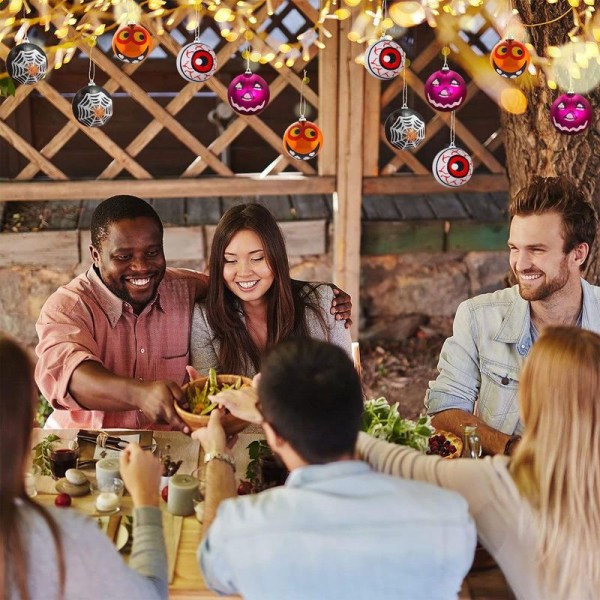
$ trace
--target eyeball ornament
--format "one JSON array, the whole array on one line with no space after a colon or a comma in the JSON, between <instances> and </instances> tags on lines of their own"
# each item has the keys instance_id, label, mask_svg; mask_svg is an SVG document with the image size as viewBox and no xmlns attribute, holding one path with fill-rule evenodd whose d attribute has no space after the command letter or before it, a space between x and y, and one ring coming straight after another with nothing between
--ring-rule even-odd
<instances>
[{"instance_id":1,"label":"eyeball ornament","mask_svg":"<svg viewBox=\"0 0 600 600\"><path fill-rule=\"evenodd\" d=\"M28 41L25 41L12 48L8 54L6 61L6 65L9 76L20 84L31 85L41 81L45 76L47 71L48 63L46 55L43 50L39 46Z\"/></svg>"},{"instance_id":2,"label":"eyeball ornament","mask_svg":"<svg viewBox=\"0 0 600 600\"><path fill-rule=\"evenodd\" d=\"M551 120L555 128L562 133L569 135L574 135L582 133L589 127L592 121L593 114L593 110L587 99L581 95L570 92L559 96L552 105L550 110Z\"/></svg>"},{"instance_id":3,"label":"eyeball ornament","mask_svg":"<svg viewBox=\"0 0 600 600\"><path fill-rule=\"evenodd\" d=\"M530 62L530 53L525 45L511 38L508 38L497 43L492 50L490 57L491 66L499 75L505 78L512 79L516 78L523 74L528 67Z\"/></svg>"},{"instance_id":4,"label":"eyeball ornament","mask_svg":"<svg viewBox=\"0 0 600 600\"><path fill-rule=\"evenodd\" d=\"M283 136L283 145L285 150L290 157L296 160L309 160L316 157L322 149L323 143L323 134L319 127L311 121L301 118L300 120L293 123L287 128Z\"/></svg>"},{"instance_id":5,"label":"eyeball ornament","mask_svg":"<svg viewBox=\"0 0 600 600\"><path fill-rule=\"evenodd\" d=\"M112 45L113 52L116 58L126 63L137 63L141 62L148 56L152 49L152 38L148 30L139 24L130 23L120 27L113 36Z\"/></svg>"},{"instance_id":6,"label":"eyeball ornament","mask_svg":"<svg viewBox=\"0 0 600 600\"><path fill-rule=\"evenodd\" d=\"M245 72L232 80L228 87L228 101L232 108L238 113L244 115L256 115L263 111L266 107L270 98L270 93L268 85L262 77L256 74L249 72Z\"/></svg>"},{"instance_id":7,"label":"eyeball ornament","mask_svg":"<svg viewBox=\"0 0 600 600\"><path fill-rule=\"evenodd\" d=\"M473 163L469 154L463 150L454 146L450 146L440 151L435 157L432 164L432 172L437 182L446 187L452 188L461 186L465 184L470 180L473 173Z\"/></svg>"},{"instance_id":8,"label":"eyeball ornament","mask_svg":"<svg viewBox=\"0 0 600 600\"><path fill-rule=\"evenodd\" d=\"M423 141L425 137L425 123L421 115L412 109L404 107L394 111L387 117L384 127L386 138L391 145L401 150L418 147Z\"/></svg>"},{"instance_id":9,"label":"eyeball ornament","mask_svg":"<svg viewBox=\"0 0 600 600\"><path fill-rule=\"evenodd\" d=\"M425 96L428 103L434 110L446 112L455 110L461 107L465 100L467 95L467 89L466 84L462 76L457 72L446 67L431 74L427 80L424 87L425 91Z\"/></svg>"},{"instance_id":10,"label":"eyeball ornament","mask_svg":"<svg viewBox=\"0 0 600 600\"><path fill-rule=\"evenodd\" d=\"M210 78L214 73L217 67L217 58L213 50L208 46L198 41L195 41L184 46L179 52L176 61L178 72L185 79L192 82L203 82Z\"/></svg>"},{"instance_id":11,"label":"eyeball ornament","mask_svg":"<svg viewBox=\"0 0 600 600\"><path fill-rule=\"evenodd\" d=\"M90 82L90 84L80 89L75 95L72 102L72 107L73 113L77 121L82 124L89 127L99 127L105 125L112 116L113 112L113 103L112 98L108 92L102 87Z\"/></svg>"},{"instance_id":12,"label":"eyeball ornament","mask_svg":"<svg viewBox=\"0 0 600 600\"><path fill-rule=\"evenodd\" d=\"M368 72L375 77L382 80L388 80L397 76L405 64L406 58L405 52L396 42L386 39L382 39L370 45L366 52L365 59L365 66Z\"/></svg>"}]
</instances>

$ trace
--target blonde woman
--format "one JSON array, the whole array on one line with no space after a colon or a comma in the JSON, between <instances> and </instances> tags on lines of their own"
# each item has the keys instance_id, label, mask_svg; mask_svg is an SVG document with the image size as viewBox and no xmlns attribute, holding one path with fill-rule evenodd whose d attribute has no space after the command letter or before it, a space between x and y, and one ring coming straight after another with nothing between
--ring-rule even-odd
<instances>
[{"instance_id":1,"label":"blonde woman","mask_svg":"<svg viewBox=\"0 0 600 600\"><path fill-rule=\"evenodd\" d=\"M525 425L525 432L512 458L498 455L480 460L448 460L419 454L411 449L376 440L365 434L359 436L358 453L375 468L386 473L423 480L457 491L467 499L476 524L480 541L495 558L519 600L598 600L600 592L600 401L600 335L574 327L552 327L545 330L533 347L522 373L519 393L521 417Z\"/></svg>"}]
</instances>

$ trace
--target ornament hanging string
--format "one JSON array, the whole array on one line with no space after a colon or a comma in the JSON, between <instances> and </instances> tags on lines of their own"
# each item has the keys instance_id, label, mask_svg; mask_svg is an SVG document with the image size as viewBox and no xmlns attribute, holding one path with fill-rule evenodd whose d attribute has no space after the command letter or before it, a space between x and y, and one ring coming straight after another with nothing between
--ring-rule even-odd
<instances>
[{"instance_id":1,"label":"ornament hanging string","mask_svg":"<svg viewBox=\"0 0 600 600\"><path fill-rule=\"evenodd\" d=\"M195 31L195 41L199 43L200 35L200 4L198 0L196 0L195 5L195 11L196 21L195 26L196 24Z\"/></svg>"},{"instance_id":2,"label":"ornament hanging string","mask_svg":"<svg viewBox=\"0 0 600 600\"><path fill-rule=\"evenodd\" d=\"M299 112L300 113L299 120L306 120L306 100L304 97L304 85L309 83L309 80L307 76L307 72L308 71L304 70L303 77L301 81L300 95Z\"/></svg>"},{"instance_id":3,"label":"ornament hanging string","mask_svg":"<svg viewBox=\"0 0 600 600\"><path fill-rule=\"evenodd\" d=\"M89 64L88 74L89 78L89 85L93 85L95 77L95 63L92 59L93 50L95 45L96 41L93 36L90 41Z\"/></svg>"},{"instance_id":4,"label":"ornament hanging string","mask_svg":"<svg viewBox=\"0 0 600 600\"><path fill-rule=\"evenodd\" d=\"M404 61L403 72L403 77L402 100L402 109L408 108L407 103L408 96L408 92L406 78L406 71L408 59Z\"/></svg>"},{"instance_id":5,"label":"ornament hanging string","mask_svg":"<svg viewBox=\"0 0 600 600\"><path fill-rule=\"evenodd\" d=\"M387 18L387 0L382 0L382 8L383 18L381 26L381 39L382 39L386 38L387 34L386 24Z\"/></svg>"},{"instance_id":6,"label":"ornament hanging string","mask_svg":"<svg viewBox=\"0 0 600 600\"><path fill-rule=\"evenodd\" d=\"M455 111L453 110L450 115L450 147L453 148L455 147Z\"/></svg>"},{"instance_id":7,"label":"ornament hanging string","mask_svg":"<svg viewBox=\"0 0 600 600\"><path fill-rule=\"evenodd\" d=\"M245 73L247 74L251 74L252 72L250 66L250 62L251 46L249 40L248 43L246 50L246 69Z\"/></svg>"}]
</instances>

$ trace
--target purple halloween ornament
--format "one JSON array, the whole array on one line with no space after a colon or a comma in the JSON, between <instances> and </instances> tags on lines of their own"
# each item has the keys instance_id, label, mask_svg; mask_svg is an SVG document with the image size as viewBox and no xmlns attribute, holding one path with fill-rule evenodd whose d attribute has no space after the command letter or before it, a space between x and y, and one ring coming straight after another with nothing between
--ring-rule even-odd
<instances>
[{"instance_id":1,"label":"purple halloween ornament","mask_svg":"<svg viewBox=\"0 0 600 600\"><path fill-rule=\"evenodd\" d=\"M228 87L228 101L232 108L238 113L244 115L256 115L263 111L270 99L270 93L268 85L262 77L248 70L244 73L239 75L232 80Z\"/></svg>"},{"instance_id":2,"label":"purple halloween ornament","mask_svg":"<svg viewBox=\"0 0 600 600\"><path fill-rule=\"evenodd\" d=\"M569 92L559 96L552 105L550 110L551 120L555 128L562 133L570 135L574 135L582 133L590 126L593 115L593 110L590 104L586 98L573 92Z\"/></svg>"},{"instance_id":3,"label":"purple halloween ornament","mask_svg":"<svg viewBox=\"0 0 600 600\"><path fill-rule=\"evenodd\" d=\"M387 80L395 77L399 74L405 63L406 57L404 50L395 41L384 39L380 39L369 46L366 52L365 59L365 66L368 72L375 77L382 80Z\"/></svg>"},{"instance_id":4,"label":"purple halloween ornament","mask_svg":"<svg viewBox=\"0 0 600 600\"><path fill-rule=\"evenodd\" d=\"M455 71L444 65L442 69L431 74L427 80L424 87L425 91L425 96L428 103L434 110L447 112L455 110L461 107L465 100L467 95L467 89L466 84L462 76Z\"/></svg>"},{"instance_id":5,"label":"purple halloween ornament","mask_svg":"<svg viewBox=\"0 0 600 600\"><path fill-rule=\"evenodd\" d=\"M458 187L467 183L470 179L473 173L473 164L470 154L452 144L439 152L435 157L432 164L432 172L437 182L447 187Z\"/></svg>"}]
</instances>

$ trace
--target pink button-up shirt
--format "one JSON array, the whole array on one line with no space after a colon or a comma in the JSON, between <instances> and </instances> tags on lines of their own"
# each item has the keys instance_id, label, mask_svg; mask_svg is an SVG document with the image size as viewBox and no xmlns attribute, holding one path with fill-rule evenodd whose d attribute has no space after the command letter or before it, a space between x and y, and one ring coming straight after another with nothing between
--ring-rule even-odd
<instances>
[{"instance_id":1,"label":"pink button-up shirt","mask_svg":"<svg viewBox=\"0 0 600 600\"><path fill-rule=\"evenodd\" d=\"M92 266L87 272L77 277L51 295L42 308L36 327L40 342L36 349L39 358L34 375L39 388L55 409L46 426L54 428L170 428L152 423L140 410L111 412L84 409L69 392L69 384L73 372L83 361L96 361L117 375L146 380L169 379L182 386L186 377L185 368L189 360L189 340L192 311L196 297L206 289L206 276L190 270L168 268L155 297L139 315L134 314L131 305L110 292Z\"/></svg>"}]
</instances>

